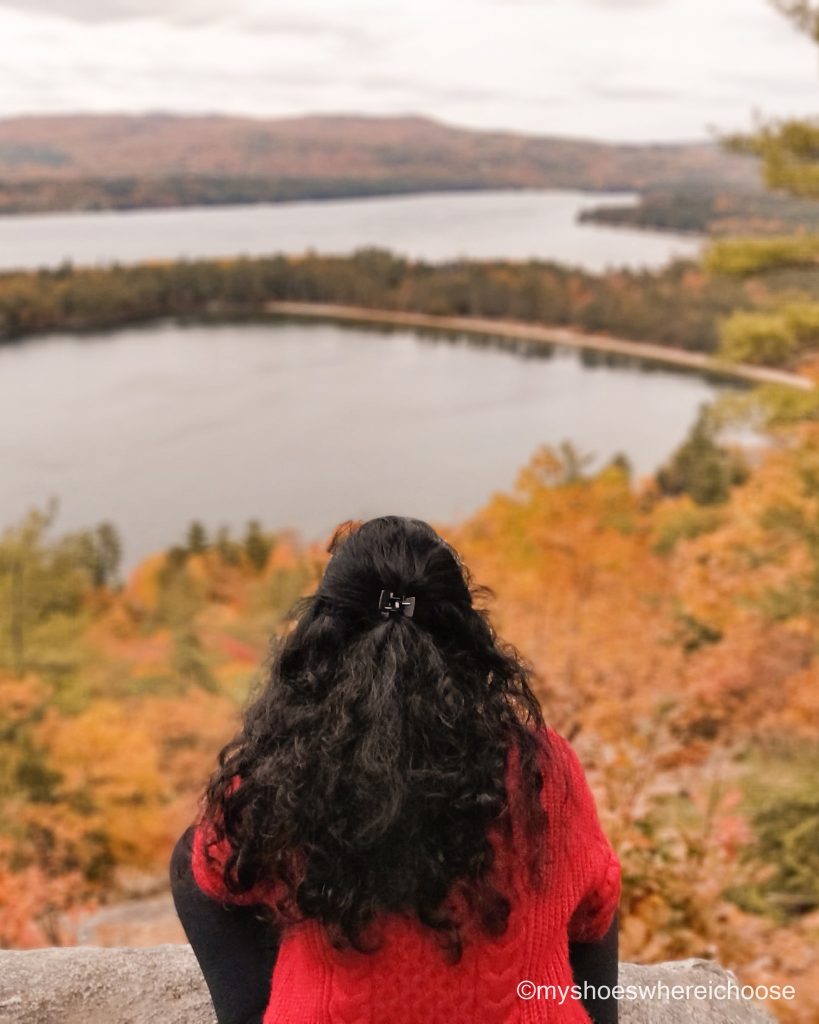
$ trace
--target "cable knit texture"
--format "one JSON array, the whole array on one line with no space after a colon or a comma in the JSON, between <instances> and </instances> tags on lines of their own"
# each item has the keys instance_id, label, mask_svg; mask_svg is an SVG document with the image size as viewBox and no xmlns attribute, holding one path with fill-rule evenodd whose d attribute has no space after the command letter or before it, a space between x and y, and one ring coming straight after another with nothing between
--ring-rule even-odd
<instances>
[{"instance_id":1,"label":"cable knit texture","mask_svg":"<svg viewBox=\"0 0 819 1024\"><path fill-rule=\"evenodd\" d=\"M529 888L518 829L511 847L494 832L491 837L496 853L496 871L509 871L510 882L501 883L513 904L506 932L493 939L475 930L467 930L464 954L456 966L446 963L430 931L410 916L386 915L381 922L384 943L374 954L334 950L315 920L286 928L274 972L264 1024L521 1024L534 1021L587 1024L590 1019L579 1000L520 999L515 987L524 978L540 985L571 986L573 981L568 955L569 940L590 942L603 937L611 922L620 896L620 864L601 827L593 797L577 755L566 740L549 726L543 735L544 779L542 802L548 816L545 884L539 892ZM192 861L194 879L206 894L223 903L259 904L271 900L271 887L260 886L240 896L227 893L218 869L228 854L226 843L213 845L208 823L200 819L195 830ZM509 781L512 786L516 758L509 756ZM208 843L213 863L204 857L204 846Z\"/></svg>"}]
</instances>

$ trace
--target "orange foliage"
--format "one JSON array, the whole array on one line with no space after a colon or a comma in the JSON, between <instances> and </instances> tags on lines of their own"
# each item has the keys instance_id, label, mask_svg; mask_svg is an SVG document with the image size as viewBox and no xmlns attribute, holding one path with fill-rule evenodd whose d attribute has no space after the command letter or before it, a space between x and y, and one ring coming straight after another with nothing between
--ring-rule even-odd
<instances>
[{"instance_id":1,"label":"orange foliage","mask_svg":"<svg viewBox=\"0 0 819 1024\"><path fill-rule=\"evenodd\" d=\"M801 425L772 450L724 506L703 511L687 498L663 498L648 483L636 490L616 465L584 478L568 453L542 448L521 473L511 494L497 494L470 521L442 531L460 551L476 582L492 588L490 612L499 632L530 660L547 718L573 740L587 768L608 831L623 861L622 950L626 957L650 960L694 955L719 958L749 982L792 982L806 995L789 1020L808 1022L819 1008L808 1001L807 987L819 978L816 913L784 922L739 908L730 891L764 882L766 867L749 857L755 838L740 801L742 767L734 755L768 734L817 741L819 596L813 599L819 552L813 529L819 513L819 425ZM301 546L293 536L278 538L260 567L209 548L173 569L167 556L156 556L139 567L122 591L101 604L86 628L85 705L65 709L44 679L0 677L0 718L27 729L28 743L57 775L49 801L28 801L6 792L3 805L18 814L18 831L0 837L0 903L5 921L0 942L18 946L60 941L53 908L69 908L74 896L113 896L127 868L164 874L173 840L191 820L217 751L237 727L238 708L293 597L310 590L326 558L322 545ZM181 595L183 614L168 608L170 588Z\"/></svg>"}]
</instances>

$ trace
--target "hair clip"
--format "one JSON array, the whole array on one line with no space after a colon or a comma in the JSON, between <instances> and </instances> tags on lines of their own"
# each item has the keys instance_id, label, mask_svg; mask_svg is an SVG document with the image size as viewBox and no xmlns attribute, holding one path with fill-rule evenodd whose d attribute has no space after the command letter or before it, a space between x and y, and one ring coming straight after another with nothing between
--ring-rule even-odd
<instances>
[{"instance_id":1,"label":"hair clip","mask_svg":"<svg viewBox=\"0 0 819 1024\"><path fill-rule=\"evenodd\" d=\"M415 602L415 596L399 596L385 590L381 590L380 594L378 608L381 613L383 618L389 618L392 613L402 614L407 617L412 617L414 612Z\"/></svg>"}]
</instances>

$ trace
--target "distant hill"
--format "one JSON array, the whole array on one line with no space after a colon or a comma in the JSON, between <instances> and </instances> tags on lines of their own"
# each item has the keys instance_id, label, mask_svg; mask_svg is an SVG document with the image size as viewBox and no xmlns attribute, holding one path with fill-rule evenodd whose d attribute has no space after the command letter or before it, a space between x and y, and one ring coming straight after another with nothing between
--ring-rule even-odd
<instances>
[{"instance_id":1,"label":"distant hill","mask_svg":"<svg viewBox=\"0 0 819 1024\"><path fill-rule=\"evenodd\" d=\"M227 202L245 202L487 187L543 187L641 191L649 187L699 183L752 189L759 179L755 159L725 152L714 143L648 144L613 144L569 138L528 136L515 133L454 128L422 117L315 116L268 120L222 116L88 115L20 117L0 121L0 211L112 208Z\"/></svg>"}]
</instances>

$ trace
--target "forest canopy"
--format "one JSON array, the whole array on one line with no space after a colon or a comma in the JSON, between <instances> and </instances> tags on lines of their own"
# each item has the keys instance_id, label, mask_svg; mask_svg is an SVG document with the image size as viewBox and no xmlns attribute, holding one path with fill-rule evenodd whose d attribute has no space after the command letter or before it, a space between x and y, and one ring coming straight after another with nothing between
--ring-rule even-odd
<instances>
[{"instance_id":1,"label":"forest canopy","mask_svg":"<svg viewBox=\"0 0 819 1024\"><path fill-rule=\"evenodd\" d=\"M517 320L602 333L707 353L719 351L720 320L737 310L756 310L778 294L806 295L819 284L819 266L790 270L762 288L739 275L709 275L693 261L675 261L662 271L618 270L599 275L551 262L463 261L438 264L413 261L373 248L347 256L310 255L147 263L103 268L76 268L68 264L53 270L0 274L0 339L14 339L42 331L102 329L166 317L211 317L225 319L262 315L269 301L335 304L428 314ZM793 365L785 354L766 361L775 365Z\"/></svg>"}]
</instances>

